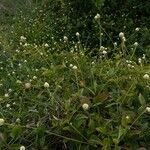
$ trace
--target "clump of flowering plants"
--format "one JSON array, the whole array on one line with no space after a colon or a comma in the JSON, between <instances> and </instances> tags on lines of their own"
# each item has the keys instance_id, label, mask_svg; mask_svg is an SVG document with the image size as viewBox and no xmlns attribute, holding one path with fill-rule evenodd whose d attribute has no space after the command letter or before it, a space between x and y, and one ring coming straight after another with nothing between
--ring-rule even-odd
<instances>
[{"instance_id":1,"label":"clump of flowering plants","mask_svg":"<svg viewBox=\"0 0 150 150\"><path fill-rule=\"evenodd\" d=\"M70 149L74 150L79 149L101 149L105 150L137 149L141 147L149 149L150 137L150 127L149 123L150 109L150 67L147 61L149 59L147 54L144 53L140 59L135 56L136 49L141 45L137 42L128 45L128 39L123 32L118 33L119 41L113 43L113 47L103 44L103 38L109 34L103 34L103 29L101 25L100 14L96 14L93 20L98 24L99 46L91 49L82 44L81 40L82 38L79 32L76 32L77 42L72 42L69 37L65 35L58 41L52 36L52 44L44 43L30 43L30 39L22 35L18 38L17 46L13 47L14 42L7 44L1 37L0 50L0 131L0 149L18 149L22 150L29 149L41 149L45 150L54 149ZM92 54L94 49L96 56Z\"/></svg>"}]
</instances>

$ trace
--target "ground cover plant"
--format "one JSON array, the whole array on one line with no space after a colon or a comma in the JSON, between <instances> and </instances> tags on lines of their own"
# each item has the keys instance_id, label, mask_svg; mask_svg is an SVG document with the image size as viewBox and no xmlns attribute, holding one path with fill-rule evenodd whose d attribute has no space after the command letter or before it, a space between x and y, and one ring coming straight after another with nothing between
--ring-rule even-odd
<instances>
[{"instance_id":1,"label":"ground cover plant","mask_svg":"<svg viewBox=\"0 0 150 150\"><path fill-rule=\"evenodd\" d=\"M18 12L11 21L14 23L8 23L9 32L3 22L0 26L0 109L0 149L5 150L77 150L139 150L141 149L150 150L150 67L149 63L150 59L150 50L148 40L149 34L149 30L148 26L140 27L136 26L126 33L118 28L114 31L109 32L108 27L103 24L104 17L98 13L93 11L89 15L82 18L85 22L81 22L81 26L74 26L73 19L75 22L77 18L70 19L66 14L70 8L78 6L79 1L76 2L72 1L66 8L67 1L57 1L52 5L44 5L40 6L35 4L25 12ZM104 1L89 1L88 5L98 9L98 3L103 7ZM90 38L87 38L88 32L92 32L91 44L88 43ZM61 6L62 11L65 15L58 14L56 10ZM91 25L83 29L81 28L84 23ZM50 12L54 12L49 16Z\"/></svg>"}]
</instances>

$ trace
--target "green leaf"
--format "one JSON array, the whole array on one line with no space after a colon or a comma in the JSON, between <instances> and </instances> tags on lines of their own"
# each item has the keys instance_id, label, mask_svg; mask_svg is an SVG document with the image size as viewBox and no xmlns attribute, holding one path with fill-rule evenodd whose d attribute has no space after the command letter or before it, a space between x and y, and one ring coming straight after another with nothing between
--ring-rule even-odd
<instances>
[{"instance_id":1,"label":"green leaf","mask_svg":"<svg viewBox=\"0 0 150 150\"><path fill-rule=\"evenodd\" d=\"M82 114L78 114L75 118L73 122L75 127L78 128L82 127L81 126L81 125L85 124L86 120L88 117Z\"/></svg>"},{"instance_id":2,"label":"green leaf","mask_svg":"<svg viewBox=\"0 0 150 150\"><path fill-rule=\"evenodd\" d=\"M44 135L45 130L44 127L37 127L35 131L35 132L38 137L38 138L42 138Z\"/></svg>"},{"instance_id":3,"label":"green leaf","mask_svg":"<svg viewBox=\"0 0 150 150\"><path fill-rule=\"evenodd\" d=\"M94 0L96 7L98 7L102 6L105 0Z\"/></svg>"},{"instance_id":4,"label":"green leaf","mask_svg":"<svg viewBox=\"0 0 150 150\"><path fill-rule=\"evenodd\" d=\"M11 133L11 137L13 138L17 138L21 136L22 130L21 126L19 125L17 125L13 127Z\"/></svg>"},{"instance_id":5,"label":"green leaf","mask_svg":"<svg viewBox=\"0 0 150 150\"><path fill-rule=\"evenodd\" d=\"M102 145L102 141L95 135L91 135L91 136L88 142L93 145Z\"/></svg>"},{"instance_id":6,"label":"green leaf","mask_svg":"<svg viewBox=\"0 0 150 150\"><path fill-rule=\"evenodd\" d=\"M111 150L111 143L112 143L110 139L109 138L105 138L103 141L103 146L102 150Z\"/></svg>"},{"instance_id":7,"label":"green leaf","mask_svg":"<svg viewBox=\"0 0 150 150\"><path fill-rule=\"evenodd\" d=\"M104 127L97 127L96 130L97 131L99 132L107 135L108 134L106 128Z\"/></svg>"},{"instance_id":8,"label":"green leaf","mask_svg":"<svg viewBox=\"0 0 150 150\"><path fill-rule=\"evenodd\" d=\"M121 137L121 136L125 134L126 130L121 126L119 126L119 131L118 138L118 142L119 140Z\"/></svg>"},{"instance_id":9,"label":"green leaf","mask_svg":"<svg viewBox=\"0 0 150 150\"><path fill-rule=\"evenodd\" d=\"M140 93L138 97L139 99L140 104L144 107L146 106L146 104L145 99L141 93Z\"/></svg>"},{"instance_id":10,"label":"green leaf","mask_svg":"<svg viewBox=\"0 0 150 150\"><path fill-rule=\"evenodd\" d=\"M92 132L95 128L96 124L94 120L90 119L88 125L89 128Z\"/></svg>"}]
</instances>

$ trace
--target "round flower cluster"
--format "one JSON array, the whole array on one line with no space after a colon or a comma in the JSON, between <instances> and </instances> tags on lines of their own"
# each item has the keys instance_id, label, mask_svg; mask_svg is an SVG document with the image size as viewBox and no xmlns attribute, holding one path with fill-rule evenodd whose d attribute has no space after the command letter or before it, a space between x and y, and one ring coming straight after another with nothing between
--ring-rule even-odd
<instances>
[{"instance_id":1,"label":"round flower cluster","mask_svg":"<svg viewBox=\"0 0 150 150\"><path fill-rule=\"evenodd\" d=\"M146 110L149 114L150 112L150 107L146 107Z\"/></svg>"},{"instance_id":2,"label":"round flower cluster","mask_svg":"<svg viewBox=\"0 0 150 150\"><path fill-rule=\"evenodd\" d=\"M86 103L85 102L82 106L83 110L88 110L89 109L89 105Z\"/></svg>"},{"instance_id":3,"label":"round flower cluster","mask_svg":"<svg viewBox=\"0 0 150 150\"><path fill-rule=\"evenodd\" d=\"M25 83L25 89L30 89L31 87L31 83Z\"/></svg>"},{"instance_id":4,"label":"round flower cluster","mask_svg":"<svg viewBox=\"0 0 150 150\"><path fill-rule=\"evenodd\" d=\"M80 36L79 32L76 32L76 36L79 37Z\"/></svg>"},{"instance_id":5,"label":"round flower cluster","mask_svg":"<svg viewBox=\"0 0 150 150\"><path fill-rule=\"evenodd\" d=\"M0 118L0 125L1 127L4 123L5 122L3 118Z\"/></svg>"},{"instance_id":6,"label":"round flower cluster","mask_svg":"<svg viewBox=\"0 0 150 150\"><path fill-rule=\"evenodd\" d=\"M121 32L120 31L119 36L125 43L126 39L123 32Z\"/></svg>"},{"instance_id":7,"label":"round flower cluster","mask_svg":"<svg viewBox=\"0 0 150 150\"><path fill-rule=\"evenodd\" d=\"M142 77L146 80L148 80L150 78L148 74L146 74Z\"/></svg>"},{"instance_id":8,"label":"round flower cluster","mask_svg":"<svg viewBox=\"0 0 150 150\"><path fill-rule=\"evenodd\" d=\"M49 88L49 83L47 82L45 82L44 85L45 88Z\"/></svg>"},{"instance_id":9,"label":"round flower cluster","mask_svg":"<svg viewBox=\"0 0 150 150\"><path fill-rule=\"evenodd\" d=\"M63 37L65 43L66 42L68 41L68 37L66 36Z\"/></svg>"},{"instance_id":10,"label":"round flower cluster","mask_svg":"<svg viewBox=\"0 0 150 150\"><path fill-rule=\"evenodd\" d=\"M21 150L25 150L25 146L21 146L20 149Z\"/></svg>"},{"instance_id":11,"label":"round flower cluster","mask_svg":"<svg viewBox=\"0 0 150 150\"><path fill-rule=\"evenodd\" d=\"M99 20L100 18L100 14L97 13L95 17L94 18L95 20Z\"/></svg>"}]
</instances>

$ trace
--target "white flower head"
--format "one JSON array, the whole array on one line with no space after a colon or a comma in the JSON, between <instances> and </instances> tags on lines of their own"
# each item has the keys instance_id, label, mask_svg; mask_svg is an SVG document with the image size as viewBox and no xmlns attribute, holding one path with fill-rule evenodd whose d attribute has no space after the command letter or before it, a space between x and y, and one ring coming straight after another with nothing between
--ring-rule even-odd
<instances>
[{"instance_id":1,"label":"white flower head","mask_svg":"<svg viewBox=\"0 0 150 150\"><path fill-rule=\"evenodd\" d=\"M107 54L107 51L103 50L105 51L101 52L105 55Z\"/></svg>"},{"instance_id":2,"label":"white flower head","mask_svg":"<svg viewBox=\"0 0 150 150\"><path fill-rule=\"evenodd\" d=\"M73 67L73 64L70 64L69 67Z\"/></svg>"},{"instance_id":3,"label":"white flower head","mask_svg":"<svg viewBox=\"0 0 150 150\"><path fill-rule=\"evenodd\" d=\"M94 65L96 63L94 61L90 64Z\"/></svg>"},{"instance_id":4,"label":"white flower head","mask_svg":"<svg viewBox=\"0 0 150 150\"><path fill-rule=\"evenodd\" d=\"M34 81L36 79L38 78L35 76L33 76Z\"/></svg>"},{"instance_id":5,"label":"white flower head","mask_svg":"<svg viewBox=\"0 0 150 150\"><path fill-rule=\"evenodd\" d=\"M4 95L7 99L9 96L9 94L7 93Z\"/></svg>"},{"instance_id":6,"label":"white flower head","mask_svg":"<svg viewBox=\"0 0 150 150\"><path fill-rule=\"evenodd\" d=\"M18 123L20 123L21 119L20 121L20 118L17 118L16 121Z\"/></svg>"},{"instance_id":7,"label":"white flower head","mask_svg":"<svg viewBox=\"0 0 150 150\"><path fill-rule=\"evenodd\" d=\"M0 125L1 127L4 123L5 122L3 118L0 118Z\"/></svg>"},{"instance_id":8,"label":"white flower head","mask_svg":"<svg viewBox=\"0 0 150 150\"><path fill-rule=\"evenodd\" d=\"M50 47L49 46L46 42L44 46L46 47Z\"/></svg>"},{"instance_id":9,"label":"white flower head","mask_svg":"<svg viewBox=\"0 0 150 150\"><path fill-rule=\"evenodd\" d=\"M150 112L150 107L146 107L146 110L149 114Z\"/></svg>"},{"instance_id":10,"label":"white flower head","mask_svg":"<svg viewBox=\"0 0 150 150\"><path fill-rule=\"evenodd\" d=\"M25 89L30 89L31 87L31 83L25 83Z\"/></svg>"},{"instance_id":11,"label":"white flower head","mask_svg":"<svg viewBox=\"0 0 150 150\"><path fill-rule=\"evenodd\" d=\"M25 41L26 39L26 37L25 36L21 36L20 39L20 41Z\"/></svg>"},{"instance_id":12,"label":"white flower head","mask_svg":"<svg viewBox=\"0 0 150 150\"><path fill-rule=\"evenodd\" d=\"M8 92L12 92L12 89L8 89Z\"/></svg>"},{"instance_id":13,"label":"white flower head","mask_svg":"<svg viewBox=\"0 0 150 150\"><path fill-rule=\"evenodd\" d=\"M115 48L117 46L117 42L115 42L114 44Z\"/></svg>"},{"instance_id":14,"label":"white flower head","mask_svg":"<svg viewBox=\"0 0 150 150\"><path fill-rule=\"evenodd\" d=\"M144 53L142 59L146 60L144 59L146 59L146 55Z\"/></svg>"},{"instance_id":15,"label":"white flower head","mask_svg":"<svg viewBox=\"0 0 150 150\"><path fill-rule=\"evenodd\" d=\"M137 27L135 30L135 31L139 31L141 29Z\"/></svg>"},{"instance_id":16,"label":"white flower head","mask_svg":"<svg viewBox=\"0 0 150 150\"><path fill-rule=\"evenodd\" d=\"M45 82L44 85L45 88L49 88L49 83L47 82Z\"/></svg>"},{"instance_id":17,"label":"white flower head","mask_svg":"<svg viewBox=\"0 0 150 150\"><path fill-rule=\"evenodd\" d=\"M20 84L23 83L19 80L17 80L16 83Z\"/></svg>"},{"instance_id":18,"label":"white flower head","mask_svg":"<svg viewBox=\"0 0 150 150\"><path fill-rule=\"evenodd\" d=\"M105 47L101 46L100 49L101 50L105 50Z\"/></svg>"},{"instance_id":19,"label":"white flower head","mask_svg":"<svg viewBox=\"0 0 150 150\"><path fill-rule=\"evenodd\" d=\"M97 13L95 17L93 18L96 20L100 19L100 14Z\"/></svg>"},{"instance_id":20,"label":"white flower head","mask_svg":"<svg viewBox=\"0 0 150 150\"><path fill-rule=\"evenodd\" d=\"M89 105L86 103L85 102L82 106L83 110L88 110L89 109Z\"/></svg>"},{"instance_id":21,"label":"white flower head","mask_svg":"<svg viewBox=\"0 0 150 150\"><path fill-rule=\"evenodd\" d=\"M6 104L6 107L9 108L10 106L10 104Z\"/></svg>"},{"instance_id":22,"label":"white flower head","mask_svg":"<svg viewBox=\"0 0 150 150\"><path fill-rule=\"evenodd\" d=\"M124 37L124 33L122 32L120 32L119 35L120 38L123 38Z\"/></svg>"},{"instance_id":23,"label":"white flower head","mask_svg":"<svg viewBox=\"0 0 150 150\"><path fill-rule=\"evenodd\" d=\"M150 78L148 74L146 74L142 77L147 80Z\"/></svg>"},{"instance_id":24,"label":"white flower head","mask_svg":"<svg viewBox=\"0 0 150 150\"><path fill-rule=\"evenodd\" d=\"M128 116L126 116L127 121L129 119L131 118Z\"/></svg>"},{"instance_id":25,"label":"white flower head","mask_svg":"<svg viewBox=\"0 0 150 150\"><path fill-rule=\"evenodd\" d=\"M25 47L28 46L28 43L25 43L24 45Z\"/></svg>"},{"instance_id":26,"label":"white flower head","mask_svg":"<svg viewBox=\"0 0 150 150\"><path fill-rule=\"evenodd\" d=\"M25 146L21 146L20 149L21 150L25 150L26 149Z\"/></svg>"},{"instance_id":27,"label":"white flower head","mask_svg":"<svg viewBox=\"0 0 150 150\"><path fill-rule=\"evenodd\" d=\"M79 32L76 32L76 36L79 37L80 36Z\"/></svg>"},{"instance_id":28,"label":"white flower head","mask_svg":"<svg viewBox=\"0 0 150 150\"><path fill-rule=\"evenodd\" d=\"M71 67L75 70L77 70L77 66L75 66Z\"/></svg>"},{"instance_id":29,"label":"white flower head","mask_svg":"<svg viewBox=\"0 0 150 150\"><path fill-rule=\"evenodd\" d=\"M126 39L125 36L124 38L123 36L122 39L125 43Z\"/></svg>"},{"instance_id":30,"label":"white flower head","mask_svg":"<svg viewBox=\"0 0 150 150\"><path fill-rule=\"evenodd\" d=\"M138 46L138 42L135 42L134 45L136 48Z\"/></svg>"},{"instance_id":31,"label":"white flower head","mask_svg":"<svg viewBox=\"0 0 150 150\"><path fill-rule=\"evenodd\" d=\"M138 63L141 64L142 63L142 59L140 58L138 58Z\"/></svg>"},{"instance_id":32,"label":"white flower head","mask_svg":"<svg viewBox=\"0 0 150 150\"><path fill-rule=\"evenodd\" d=\"M63 37L63 38L66 43L68 41L68 37L66 36Z\"/></svg>"}]
</instances>

